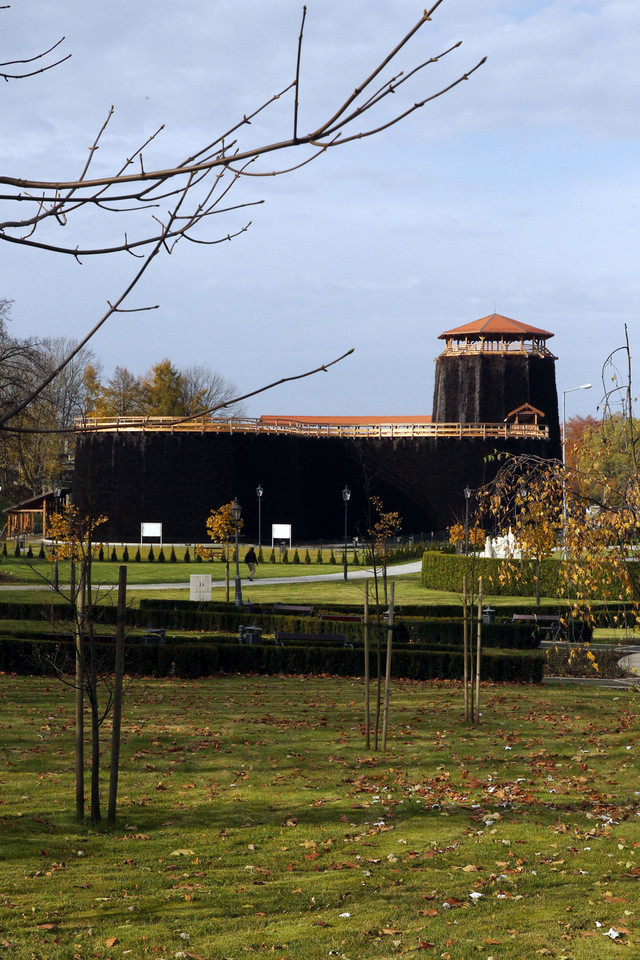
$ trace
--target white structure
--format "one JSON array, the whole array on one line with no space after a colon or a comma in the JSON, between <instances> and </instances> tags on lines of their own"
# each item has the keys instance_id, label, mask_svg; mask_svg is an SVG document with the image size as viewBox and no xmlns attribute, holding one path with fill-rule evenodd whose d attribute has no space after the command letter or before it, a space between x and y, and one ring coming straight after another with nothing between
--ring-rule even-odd
<instances>
[{"instance_id":1,"label":"white structure","mask_svg":"<svg viewBox=\"0 0 640 960\"><path fill-rule=\"evenodd\" d=\"M489 558L510 559L521 559L521 550L510 527L507 535L493 538L487 537L485 540L485 549L480 554L481 557Z\"/></svg>"}]
</instances>

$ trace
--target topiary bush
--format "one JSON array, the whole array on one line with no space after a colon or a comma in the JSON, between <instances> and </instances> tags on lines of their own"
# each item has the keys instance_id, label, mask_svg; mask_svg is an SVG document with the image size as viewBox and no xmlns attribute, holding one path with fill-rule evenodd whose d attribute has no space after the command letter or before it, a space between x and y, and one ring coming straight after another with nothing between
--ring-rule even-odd
<instances>
[{"instance_id":1,"label":"topiary bush","mask_svg":"<svg viewBox=\"0 0 640 960\"><path fill-rule=\"evenodd\" d=\"M191 558L189 548L186 548L185 551L184 557L183 559L185 563L189 563L191 562Z\"/></svg>"},{"instance_id":2,"label":"topiary bush","mask_svg":"<svg viewBox=\"0 0 640 960\"><path fill-rule=\"evenodd\" d=\"M173 545L172 546L171 553L169 558L170 562L174 563L177 562L177 559Z\"/></svg>"},{"instance_id":3,"label":"topiary bush","mask_svg":"<svg viewBox=\"0 0 640 960\"><path fill-rule=\"evenodd\" d=\"M330 564L335 565L336 563L336 559L333 548L332 548L330 553L329 562Z\"/></svg>"},{"instance_id":4,"label":"topiary bush","mask_svg":"<svg viewBox=\"0 0 640 960\"><path fill-rule=\"evenodd\" d=\"M147 558L148 562L154 562L155 560L155 555L153 550L153 546L151 545L148 552L148 556Z\"/></svg>"},{"instance_id":5,"label":"topiary bush","mask_svg":"<svg viewBox=\"0 0 640 960\"><path fill-rule=\"evenodd\" d=\"M45 544L41 543L39 552L38 557L40 559L46 559L46 554L45 550L44 545Z\"/></svg>"},{"instance_id":6,"label":"topiary bush","mask_svg":"<svg viewBox=\"0 0 640 960\"><path fill-rule=\"evenodd\" d=\"M110 558L112 563L113 562L117 562L118 561L117 552L115 546L112 549Z\"/></svg>"},{"instance_id":7,"label":"topiary bush","mask_svg":"<svg viewBox=\"0 0 640 960\"><path fill-rule=\"evenodd\" d=\"M300 558L299 553L297 547L294 552L293 559L293 564L300 564Z\"/></svg>"},{"instance_id":8,"label":"topiary bush","mask_svg":"<svg viewBox=\"0 0 640 960\"><path fill-rule=\"evenodd\" d=\"M289 562L289 555L288 548L285 547L284 552L283 550L281 562L284 564L288 564Z\"/></svg>"},{"instance_id":9,"label":"topiary bush","mask_svg":"<svg viewBox=\"0 0 640 960\"><path fill-rule=\"evenodd\" d=\"M321 564L323 563L323 559L322 550L318 549L316 557L316 562L317 564Z\"/></svg>"},{"instance_id":10,"label":"topiary bush","mask_svg":"<svg viewBox=\"0 0 640 960\"><path fill-rule=\"evenodd\" d=\"M163 547L161 546L158 554L157 561L160 562L165 562L165 556Z\"/></svg>"},{"instance_id":11,"label":"topiary bush","mask_svg":"<svg viewBox=\"0 0 640 960\"><path fill-rule=\"evenodd\" d=\"M134 562L141 562L141 555L140 548L137 548L137 550L134 558Z\"/></svg>"},{"instance_id":12,"label":"topiary bush","mask_svg":"<svg viewBox=\"0 0 640 960\"><path fill-rule=\"evenodd\" d=\"M304 562L307 566L311 564L311 557L308 548L305 550Z\"/></svg>"},{"instance_id":13,"label":"topiary bush","mask_svg":"<svg viewBox=\"0 0 640 960\"><path fill-rule=\"evenodd\" d=\"M32 559L33 557L33 553L31 544L29 544L26 555L27 560L28 559Z\"/></svg>"},{"instance_id":14,"label":"topiary bush","mask_svg":"<svg viewBox=\"0 0 640 960\"><path fill-rule=\"evenodd\" d=\"M123 551L122 558L122 562L124 563L128 563L129 561L129 554L127 545L125 545Z\"/></svg>"},{"instance_id":15,"label":"topiary bush","mask_svg":"<svg viewBox=\"0 0 640 960\"><path fill-rule=\"evenodd\" d=\"M275 549L272 547L269 559L270 564L275 564L276 562L276 558Z\"/></svg>"}]
</instances>

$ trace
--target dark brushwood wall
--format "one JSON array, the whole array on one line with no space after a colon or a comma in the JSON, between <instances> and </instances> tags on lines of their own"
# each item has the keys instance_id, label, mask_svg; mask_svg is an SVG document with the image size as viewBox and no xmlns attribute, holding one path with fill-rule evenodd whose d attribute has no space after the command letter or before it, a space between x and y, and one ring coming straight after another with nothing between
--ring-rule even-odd
<instances>
[{"instance_id":1,"label":"dark brushwood wall","mask_svg":"<svg viewBox=\"0 0 640 960\"><path fill-rule=\"evenodd\" d=\"M490 478L496 468L496 461L485 459L496 451L559 456L559 443L536 441L493 441L425 438L356 441L253 434L119 433L86 434L77 441L74 487L74 501L83 508L89 505L109 518L100 535L106 540L136 542L140 536L140 522L162 522L166 542L206 542L205 521L210 511L237 496L243 507L244 541L258 541L257 484L264 486L262 506L262 543L270 543L271 523L292 523L294 540L342 540L344 530L344 510L341 492L346 483L353 490L348 513L349 536L364 535L367 528L367 502L370 494L380 495L386 510L399 510L405 534L439 532L464 515L464 486L476 487Z\"/></svg>"},{"instance_id":2,"label":"dark brushwood wall","mask_svg":"<svg viewBox=\"0 0 640 960\"><path fill-rule=\"evenodd\" d=\"M502 422L509 412L528 402L545 413L544 423L549 426L551 443L560 444L558 404L555 376L555 362L553 358L522 355L507 356L483 354L479 355L439 356L436 363L433 411L433 419L437 422Z\"/></svg>"}]
</instances>

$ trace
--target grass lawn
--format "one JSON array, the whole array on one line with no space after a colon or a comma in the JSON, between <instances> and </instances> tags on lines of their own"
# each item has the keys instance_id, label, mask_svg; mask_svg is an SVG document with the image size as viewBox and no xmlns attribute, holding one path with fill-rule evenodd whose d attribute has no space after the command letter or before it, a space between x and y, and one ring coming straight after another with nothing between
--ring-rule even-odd
<instances>
[{"instance_id":1,"label":"grass lawn","mask_svg":"<svg viewBox=\"0 0 640 960\"><path fill-rule=\"evenodd\" d=\"M11 958L235 958L253 955L292 960L421 956L453 960L534 960L538 955L567 960L601 960L620 955L620 940L630 957L640 954L640 804L638 693L587 688L491 686L483 688L482 727L472 730L462 723L459 684L394 683L387 753L366 753L361 728L362 682L327 678L229 677L198 681L132 681L126 691L118 828L111 834L73 822L73 692L49 679L0 677L0 846L3 861L0 900L0 945Z\"/></svg>"}]
</instances>

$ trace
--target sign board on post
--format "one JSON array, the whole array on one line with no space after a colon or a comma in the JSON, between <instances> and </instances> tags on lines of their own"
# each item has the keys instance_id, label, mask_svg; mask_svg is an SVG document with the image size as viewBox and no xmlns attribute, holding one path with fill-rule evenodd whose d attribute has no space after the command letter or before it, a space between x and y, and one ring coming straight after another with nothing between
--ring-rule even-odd
<instances>
[{"instance_id":1,"label":"sign board on post","mask_svg":"<svg viewBox=\"0 0 640 960\"><path fill-rule=\"evenodd\" d=\"M162 542L162 523L146 522L141 522L141 544L145 537L150 538L159 538L161 544Z\"/></svg>"},{"instance_id":2,"label":"sign board on post","mask_svg":"<svg viewBox=\"0 0 640 960\"><path fill-rule=\"evenodd\" d=\"M272 548L275 541L289 540L289 547L291 547L291 533L292 529L291 524L272 524Z\"/></svg>"},{"instance_id":3,"label":"sign board on post","mask_svg":"<svg viewBox=\"0 0 640 960\"><path fill-rule=\"evenodd\" d=\"M210 574L196 574L190 576L190 601L211 601L212 579Z\"/></svg>"}]
</instances>

